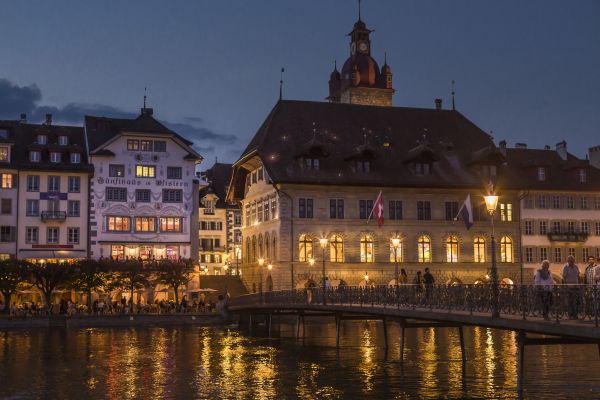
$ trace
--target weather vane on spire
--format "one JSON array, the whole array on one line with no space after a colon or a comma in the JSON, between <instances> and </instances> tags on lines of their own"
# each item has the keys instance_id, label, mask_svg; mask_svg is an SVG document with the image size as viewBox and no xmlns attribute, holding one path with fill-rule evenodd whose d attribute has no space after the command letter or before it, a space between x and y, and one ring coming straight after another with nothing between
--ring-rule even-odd
<instances>
[{"instance_id":1,"label":"weather vane on spire","mask_svg":"<svg viewBox=\"0 0 600 400\"><path fill-rule=\"evenodd\" d=\"M145 86L144 90L143 103L143 108L145 111L146 107L147 93L147 89Z\"/></svg>"},{"instance_id":2,"label":"weather vane on spire","mask_svg":"<svg viewBox=\"0 0 600 400\"><path fill-rule=\"evenodd\" d=\"M282 100L282 95L283 81L283 77L284 69L282 66L280 74L280 81L279 96L279 100Z\"/></svg>"},{"instance_id":3,"label":"weather vane on spire","mask_svg":"<svg viewBox=\"0 0 600 400\"><path fill-rule=\"evenodd\" d=\"M358 0L358 20L361 20L361 0Z\"/></svg>"},{"instance_id":4,"label":"weather vane on spire","mask_svg":"<svg viewBox=\"0 0 600 400\"><path fill-rule=\"evenodd\" d=\"M452 80L452 89L451 93L452 99L452 109L454 112L455 108L455 82L456 81Z\"/></svg>"}]
</instances>

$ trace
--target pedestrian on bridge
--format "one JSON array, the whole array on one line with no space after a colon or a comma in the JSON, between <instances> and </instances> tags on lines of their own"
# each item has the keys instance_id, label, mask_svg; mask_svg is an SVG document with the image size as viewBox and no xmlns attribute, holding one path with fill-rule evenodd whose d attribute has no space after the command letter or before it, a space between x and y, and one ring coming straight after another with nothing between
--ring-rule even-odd
<instances>
[{"instance_id":1,"label":"pedestrian on bridge","mask_svg":"<svg viewBox=\"0 0 600 400\"><path fill-rule=\"evenodd\" d=\"M570 319L575 320L578 318L578 313L580 300L579 275L580 274L578 266L576 265L574 256L568 255L567 262L563 269L563 278L564 284L569 285L568 290L569 316Z\"/></svg>"},{"instance_id":2,"label":"pedestrian on bridge","mask_svg":"<svg viewBox=\"0 0 600 400\"><path fill-rule=\"evenodd\" d=\"M588 264L586 267L584 274L584 283L587 285L595 286L597 282L596 281L596 270L597 266L595 262L595 258L593 256L589 256L588 259Z\"/></svg>"},{"instance_id":3,"label":"pedestrian on bridge","mask_svg":"<svg viewBox=\"0 0 600 400\"><path fill-rule=\"evenodd\" d=\"M434 277L431 273L429 269L430 268L425 268L425 273L423 277L426 293L426 297L429 298L433 287L435 282L435 278Z\"/></svg>"},{"instance_id":4,"label":"pedestrian on bridge","mask_svg":"<svg viewBox=\"0 0 600 400\"><path fill-rule=\"evenodd\" d=\"M549 313L549 309L552 302L552 294L554 283L550 271L549 272L550 263L547 259L542 262L541 268L536 272L534 279L534 284L539 286L538 294L539 294L542 306L542 310L543 316L545 320L550 320Z\"/></svg>"}]
</instances>

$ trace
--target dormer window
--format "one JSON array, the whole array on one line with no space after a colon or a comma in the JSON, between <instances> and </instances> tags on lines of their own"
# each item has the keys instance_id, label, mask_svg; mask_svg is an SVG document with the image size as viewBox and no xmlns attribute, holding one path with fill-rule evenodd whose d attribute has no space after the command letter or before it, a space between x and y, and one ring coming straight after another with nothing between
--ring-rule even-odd
<instances>
[{"instance_id":1,"label":"dormer window","mask_svg":"<svg viewBox=\"0 0 600 400\"><path fill-rule=\"evenodd\" d=\"M68 145L68 137L64 135L60 135L58 138L58 144L62 146L64 146Z\"/></svg>"},{"instance_id":2,"label":"dormer window","mask_svg":"<svg viewBox=\"0 0 600 400\"><path fill-rule=\"evenodd\" d=\"M50 155L50 162L53 163L60 163L61 161L61 153L57 152L51 152Z\"/></svg>"},{"instance_id":3,"label":"dormer window","mask_svg":"<svg viewBox=\"0 0 600 400\"><path fill-rule=\"evenodd\" d=\"M81 161L81 154L79 153L71 153L70 156L70 162L73 164L79 164Z\"/></svg>"},{"instance_id":4,"label":"dormer window","mask_svg":"<svg viewBox=\"0 0 600 400\"><path fill-rule=\"evenodd\" d=\"M33 162L40 162L41 155L40 151L30 151L29 156L30 161Z\"/></svg>"},{"instance_id":5,"label":"dormer window","mask_svg":"<svg viewBox=\"0 0 600 400\"><path fill-rule=\"evenodd\" d=\"M546 168L544 167L538 167L537 171L538 179L540 182L546 181Z\"/></svg>"},{"instance_id":6,"label":"dormer window","mask_svg":"<svg viewBox=\"0 0 600 400\"><path fill-rule=\"evenodd\" d=\"M38 134L40 135L37 135L37 144L39 144L43 145L47 144L47 136L42 134Z\"/></svg>"},{"instance_id":7,"label":"dormer window","mask_svg":"<svg viewBox=\"0 0 600 400\"><path fill-rule=\"evenodd\" d=\"M215 201L206 199L204 202L205 207L204 214L210 214L210 215L214 214L214 202Z\"/></svg>"},{"instance_id":8,"label":"dormer window","mask_svg":"<svg viewBox=\"0 0 600 400\"><path fill-rule=\"evenodd\" d=\"M359 160L357 161L356 162L356 171L358 172L365 173L369 173L370 171L370 161L366 160Z\"/></svg>"},{"instance_id":9,"label":"dormer window","mask_svg":"<svg viewBox=\"0 0 600 400\"><path fill-rule=\"evenodd\" d=\"M587 172L586 170L582 168L583 169L579 169L579 182L582 183L586 183L587 181Z\"/></svg>"},{"instance_id":10,"label":"dormer window","mask_svg":"<svg viewBox=\"0 0 600 400\"><path fill-rule=\"evenodd\" d=\"M0 146L0 162L9 162L9 148L6 146Z\"/></svg>"},{"instance_id":11,"label":"dormer window","mask_svg":"<svg viewBox=\"0 0 600 400\"><path fill-rule=\"evenodd\" d=\"M305 158L305 165L306 169L315 170L319 170L320 166L320 160L317 158Z\"/></svg>"},{"instance_id":12,"label":"dormer window","mask_svg":"<svg viewBox=\"0 0 600 400\"><path fill-rule=\"evenodd\" d=\"M428 175L430 172L430 164L426 163L415 163L415 173L418 175Z\"/></svg>"}]
</instances>

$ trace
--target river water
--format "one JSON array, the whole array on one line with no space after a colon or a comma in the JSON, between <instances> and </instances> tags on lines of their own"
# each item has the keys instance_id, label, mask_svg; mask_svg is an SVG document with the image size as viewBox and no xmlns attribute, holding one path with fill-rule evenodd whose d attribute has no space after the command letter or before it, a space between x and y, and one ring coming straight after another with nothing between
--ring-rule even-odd
<instances>
[{"instance_id":1,"label":"river water","mask_svg":"<svg viewBox=\"0 0 600 400\"><path fill-rule=\"evenodd\" d=\"M518 398L515 333L481 328L466 328L465 339L468 360L465 373L462 367L457 329L408 329L404 367L399 364L399 329L392 323L389 329L390 347L386 354L381 326L376 322L347 321L341 326L341 350L335 351L335 324L307 324L306 339L294 339L294 326L283 324L278 338L249 337L236 330L218 327L137 328L67 330L61 329L0 332L0 398L17 399L307 399ZM600 359L597 347L592 345L532 346L526 349L526 372L522 397L535 399L600 398Z\"/></svg>"}]
</instances>

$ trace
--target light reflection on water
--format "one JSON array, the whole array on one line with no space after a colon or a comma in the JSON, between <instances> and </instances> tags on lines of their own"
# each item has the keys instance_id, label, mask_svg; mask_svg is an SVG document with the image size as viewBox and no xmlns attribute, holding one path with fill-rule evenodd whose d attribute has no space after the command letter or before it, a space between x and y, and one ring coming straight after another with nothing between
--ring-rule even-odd
<instances>
[{"instance_id":1,"label":"light reflection on water","mask_svg":"<svg viewBox=\"0 0 600 400\"><path fill-rule=\"evenodd\" d=\"M335 324L308 324L304 340L293 339L294 325L282 325L280 338L270 340L258 337L250 338L235 330L207 327L123 329L52 330L0 332L0 397L22 398L173 399L289 399L396 398L515 398L517 394L515 333L481 328L465 328L467 355L466 376L462 366L458 330L454 328L407 329L404 368L399 365L399 328L389 323L388 334L391 348L385 353L381 326L376 322L346 321L342 327L339 353L335 348ZM596 346L575 346L527 347L525 390L525 398L600 398L600 363Z\"/></svg>"}]
</instances>

